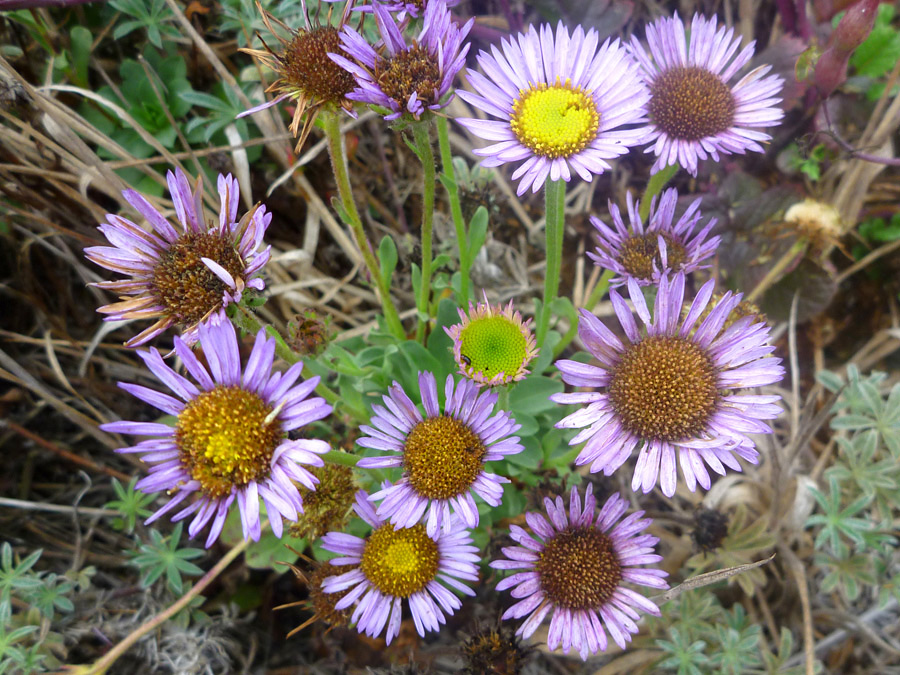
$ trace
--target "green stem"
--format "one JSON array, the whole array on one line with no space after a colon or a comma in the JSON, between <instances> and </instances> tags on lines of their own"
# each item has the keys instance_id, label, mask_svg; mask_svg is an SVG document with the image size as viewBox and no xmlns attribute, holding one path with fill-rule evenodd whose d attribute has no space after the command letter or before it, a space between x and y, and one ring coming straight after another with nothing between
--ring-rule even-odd
<instances>
[{"instance_id":1,"label":"green stem","mask_svg":"<svg viewBox=\"0 0 900 675\"><path fill-rule=\"evenodd\" d=\"M509 387L512 385L503 385L498 388L498 400L496 406L498 410L509 410Z\"/></svg>"},{"instance_id":2,"label":"green stem","mask_svg":"<svg viewBox=\"0 0 900 675\"><path fill-rule=\"evenodd\" d=\"M421 269L421 285L417 299L418 319L415 339L423 343L429 318L429 300L431 289L432 259L432 231L435 197L436 169L430 134L431 121L423 121L413 124L414 139L418 155L423 167L423 207L421 237L422 260Z\"/></svg>"},{"instance_id":3,"label":"green stem","mask_svg":"<svg viewBox=\"0 0 900 675\"><path fill-rule=\"evenodd\" d=\"M802 255L805 251L808 243L805 238L801 238L772 266L763 278L744 299L750 302L756 302L759 297L775 283L781 278L783 272L791 263L795 261L798 255Z\"/></svg>"},{"instance_id":4,"label":"green stem","mask_svg":"<svg viewBox=\"0 0 900 675\"><path fill-rule=\"evenodd\" d=\"M553 181L548 178L545 185L545 229L546 251L546 265L543 304L536 338L538 347L542 347L549 328L551 309L551 304L558 294L561 272L562 249L564 230L564 208L566 184L563 180Z\"/></svg>"},{"instance_id":5,"label":"green stem","mask_svg":"<svg viewBox=\"0 0 900 675\"><path fill-rule=\"evenodd\" d=\"M337 185L344 219L350 227L360 250L369 273L378 290L387 327L394 336L404 341L406 337L399 315L391 297L389 285L381 273L380 266L370 246L365 234L362 222L353 197L346 156L346 149L340 129L339 117L336 111L324 110L319 113L326 132L329 154Z\"/></svg>"},{"instance_id":6,"label":"green stem","mask_svg":"<svg viewBox=\"0 0 900 675\"><path fill-rule=\"evenodd\" d=\"M341 451L330 451L323 456L323 458L326 463L338 464L352 468L356 466L359 459L356 455Z\"/></svg>"},{"instance_id":7,"label":"green stem","mask_svg":"<svg viewBox=\"0 0 900 675\"><path fill-rule=\"evenodd\" d=\"M176 602L165 610L142 624L117 644L100 659L89 666L76 666L75 672L85 675L102 675L137 642L145 635L162 626L167 621L187 606L214 580L246 549L251 542L245 539L231 549L193 586Z\"/></svg>"},{"instance_id":8,"label":"green stem","mask_svg":"<svg viewBox=\"0 0 900 675\"><path fill-rule=\"evenodd\" d=\"M593 309L597 304L606 294L608 290L610 281L615 274L610 270L605 270L596 284L584 305L584 309L593 312Z\"/></svg>"},{"instance_id":9,"label":"green stem","mask_svg":"<svg viewBox=\"0 0 900 675\"><path fill-rule=\"evenodd\" d=\"M456 234L459 253L460 275L460 292L457 301L460 306L465 307L469 300L469 271L471 263L469 259L468 239L459 196L459 190L452 161L452 156L449 138L449 125L448 118L441 116L437 116L438 139L444 178L444 184L447 189L452 218Z\"/></svg>"},{"instance_id":10,"label":"green stem","mask_svg":"<svg viewBox=\"0 0 900 675\"><path fill-rule=\"evenodd\" d=\"M654 197L658 195L675 174L679 168L678 164L669 165L651 176L646 189L640 201L639 214L642 222L646 225L650 213L651 203Z\"/></svg>"}]
</instances>

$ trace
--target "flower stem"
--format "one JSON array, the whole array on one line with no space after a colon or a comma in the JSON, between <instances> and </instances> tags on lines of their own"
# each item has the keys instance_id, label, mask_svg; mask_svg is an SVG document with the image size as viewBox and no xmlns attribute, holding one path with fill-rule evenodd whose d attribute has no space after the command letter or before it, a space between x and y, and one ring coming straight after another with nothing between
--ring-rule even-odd
<instances>
[{"instance_id":1,"label":"flower stem","mask_svg":"<svg viewBox=\"0 0 900 675\"><path fill-rule=\"evenodd\" d=\"M418 320L416 332L416 340L423 343L429 318L428 313L428 305L431 289L432 259L432 232L435 196L435 184L436 180L435 159L431 143L430 130L431 126L430 121L424 121L413 124L413 133L418 156L423 166L423 194L421 238L422 257L421 262L421 284L417 298Z\"/></svg>"},{"instance_id":2,"label":"flower stem","mask_svg":"<svg viewBox=\"0 0 900 675\"><path fill-rule=\"evenodd\" d=\"M223 572L250 544L250 540L244 540L231 549L193 586L176 602L165 610L145 622L116 645L100 659L85 669L76 671L84 675L102 675L124 654L145 635L158 628L184 608Z\"/></svg>"},{"instance_id":3,"label":"flower stem","mask_svg":"<svg viewBox=\"0 0 900 675\"><path fill-rule=\"evenodd\" d=\"M750 302L756 302L762 295L766 291L774 284L781 279L785 270L793 263L797 261L798 256L802 256L806 250L808 242L802 237L771 267L763 278L744 299Z\"/></svg>"},{"instance_id":4,"label":"flower stem","mask_svg":"<svg viewBox=\"0 0 900 675\"><path fill-rule=\"evenodd\" d=\"M605 270L591 292L585 303L584 308L592 312L597 303L605 296L608 290L610 281L615 273L610 270Z\"/></svg>"},{"instance_id":5,"label":"flower stem","mask_svg":"<svg viewBox=\"0 0 900 675\"><path fill-rule=\"evenodd\" d=\"M369 273L378 290L387 327L394 336L403 341L406 337L399 315L391 297L389 285L381 273L380 265L372 251L364 231L362 222L353 197L346 156L346 149L340 129L339 119L337 111L323 110L320 114L326 133L329 154L338 189L343 220L350 226Z\"/></svg>"},{"instance_id":6,"label":"flower stem","mask_svg":"<svg viewBox=\"0 0 900 675\"><path fill-rule=\"evenodd\" d=\"M538 346L542 347L549 328L551 309L551 303L556 299L560 283L564 226L564 207L566 187L565 180L554 181L548 178L545 185L545 218L546 264L543 303L536 337Z\"/></svg>"},{"instance_id":7,"label":"flower stem","mask_svg":"<svg viewBox=\"0 0 900 675\"><path fill-rule=\"evenodd\" d=\"M667 166L651 176L646 189L640 201L639 215L646 227L653 198L658 195L675 174L679 168L679 164L675 164Z\"/></svg>"},{"instance_id":8,"label":"flower stem","mask_svg":"<svg viewBox=\"0 0 900 675\"><path fill-rule=\"evenodd\" d=\"M323 458L326 463L331 463L351 467L351 468L356 467L359 457L355 455L346 452L333 450L323 455Z\"/></svg>"},{"instance_id":9,"label":"flower stem","mask_svg":"<svg viewBox=\"0 0 900 675\"><path fill-rule=\"evenodd\" d=\"M452 161L452 156L449 138L449 120L443 116L437 116L438 137L445 188L447 189L452 218L456 234L459 253L460 277L460 292L457 301L459 305L465 307L469 300L469 270L471 265L468 248L468 235L462 212L458 186Z\"/></svg>"},{"instance_id":10,"label":"flower stem","mask_svg":"<svg viewBox=\"0 0 900 675\"><path fill-rule=\"evenodd\" d=\"M496 406L497 410L502 410L509 411L509 389L510 385L501 385L498 389L498 400Z\"/></svg>"}]
</instances>

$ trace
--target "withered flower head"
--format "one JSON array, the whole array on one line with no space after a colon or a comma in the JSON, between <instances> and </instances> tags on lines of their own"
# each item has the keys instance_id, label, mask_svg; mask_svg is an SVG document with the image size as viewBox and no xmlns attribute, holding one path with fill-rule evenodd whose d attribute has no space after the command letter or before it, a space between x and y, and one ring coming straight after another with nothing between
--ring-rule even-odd
<instances>
[{"instance_id":1,"label":"withered flower head","mask_svg":"<svg viewBox=\"0 0 900 675\"><path fill-rule=\"evenodd\" d=\"M299 517L296 524L291 526L292 536L299 537L319 538L329 531L343 529L347 523L353 505L356 492L358 488L355 483L352 469L346 466L328 463L321 467L315 467L311 471L318 480L317 490L313 490L300 486L299 491L303 501L304 511Z\"/></svg>"},{"instance_id":2,"label":"withered flower head","mask_svg":"<svg viewBox=\"0 0 900 675\"><path fill-rule=\"evenodd\" d=\"M272 100L243 112L238 117L247 116L289 99L296 105L289 129L298 140L295 151L299 152L314 124L319 111L327 106L343 108L354 117L353 102L346 97L356 86L353 76L330 59L328 53L344 53L340 43L340 31L348 19L354 0L346 2L338 26L331 24L333 8L330 4L326 21L320 24L317 17L311 21L305 1L301 0L307 28L293 30L264 10L257 1L257 7L268 30L281 44L281 52L274 52L260 36L264 49L243 48L239 50L255 57L279 76L265 91L277 93ZM272 27L273 22L291 35L288 40Z\"/></svg>"},{"instance_id":3,"label":"withered flower head","mask_svg":"<svg viewBox=\"0 0 900 675\"><path fill-rule=\"evenodd\" d=\"M326 578L342 573L340 569L327 562L321 563L307 559L313 569L309 575L294 565L289 565L292 571L300 582L306 586L308 591L308 599L282 605L274 608L278 610L298 606L303 607L314 613L311 617L288 633L289 638L319 620L328 626L327 630L338 627L349 626L352 609L348 608L338 610L334 606L350 591L342 591L330 593L323 592L322 583Z\"/></svg>"},{"instance_id":4,"label":"withered flower head","mask_svg":"<svg viewBox=\"0 0 900 675\"><path fill-rule=\"evenodd\" d=\"M315 311L309 310L298 316L289 325L289 338L288 342L291 349L302 356L316 357L323 351L328 344L329 340L328 321L320 318Z\"/></svg>"},{"instance_id":5,"label":"withered flower head","mask_svg":"<svg viewBox=\"0 0 900 675\"><path fill-rule=\"evenodd\" d=\"M495 626L476 625L474 632L460 646L461 655L465 665L462 671L464 675L517 675L535 648L521 645L521 639L510 626L499 623Z\"/></svg>"},{"instance_id":6,"label":"withered flower head","mask_svg":"<svg viewBox=\"0 0 900 675\"><path fill-rule=\"evenodd\" d=\"M690 535L696 545L701 551L711 552L720 547L728 532L729 519L727 515L717 510L700 507L695 513L694 520L694 529Z\"/></svg>"}]
</instances>

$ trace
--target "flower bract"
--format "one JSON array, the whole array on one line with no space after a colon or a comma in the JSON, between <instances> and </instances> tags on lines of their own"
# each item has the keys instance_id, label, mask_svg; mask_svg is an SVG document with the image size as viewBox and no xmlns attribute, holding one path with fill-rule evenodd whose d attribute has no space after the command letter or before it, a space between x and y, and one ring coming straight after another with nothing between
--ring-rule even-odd
<instances>
[{"instance_id":1,"label":"flower bract","mask_svg":"<svg viewBox=\"0 0 900 675\"><path fill-rule=\"evenodd\" d=\"M640 65L643 77L650 91L650 99L647 105L653 144L646 150L656 155L653 172L677 163L693 175L697 175L698 161L711 157L718 162L720 154L743 154L748 151L763 152L762 142L770 140L771 136L758 129L778 124L784 113L777 106L784 79L767 73L772 69L768 65L755 68L734 84L729 84L753 56L755 43L751 43L735 56L740 44L740 37L734 37L734 30L718 26L716 18L706 19L698 14L693 17L689 31L680 18L662 18L646 27L647 50L634 35L627 48Z\"/></svg>"},{"instance_id":2,"label":"flower bract","mask_svg":"<svg viewBox=\"0 0 900 675\"><path fill-rule=\"evenodd\" d=\"M631 194L627 194L627 213L630 227L626 226L619 208L610 200L609 207L613 227L609 227L596 217L591 217L590 221L599 234L596 253L588 252L588 256L599 266L615 273L610 285L619 287L630 277L635 279L639 285L657 284L663 275L680 272L688 273L707 267L700 264L715 254L720 240L719 236L707 237L717 221L713 217L699 232L695 230L701 218L699 210L701 199L695 200L675 223L675 212L678 195L676 189L669 189L652 202L648 223L644 224L639 214L640 202L635 202Z\"/></svg>"},{"instance_id":3,"label":"flower bract","mask_svg":"<svg viewBox=\"0 0 900 675\"><path fill-rule=\"evenodd\" d=\"M647 493L659 482L665 495L671 497L676 489L676 455L688 489L694 491L698 483L706 490L712 484L706 466L723 476L727 467L740 472L741 468L736 456L756 464L759 454L748 434L772 432L766 421L779 416L778 395L754 395L735 391L778 383L785 374L779 358L769 356L776 348L769 343L769 327L748 315L723 328L742 295L726 293L701 321L713 293L714 281L704 284L682 319L685 278L681 272L671 281L665 276L660 281L652 317L637 282L631 277L627 283L630 298L645 329L640 329L624 299L615 291L609 292L613 307L626 337L624 341L588 311L582 309L578 336L589 352L601 363L596 365L567 360L555 362L567 384L595 390L551 395L556 403L585 405L582 409L562 419L556 427L582 429L569 444L585 443L576 460L577 465L590 465L590 471L610 475L627 460L635 449L640 449L631 488Z\"/></svg>"},{"instance_id":4,"label":"flower bract","mask_svg":"<svg viewBox=\"0 0 900 675\"><path fill-rule=\"evenodd\" d=\"M502 615L503 620L527 617L516 633L528 639L547 616L551 616L547 645L552 651L560 647L566 654L574 647L583 659L607 648L607 632L622 649L638 630L636 623L641 612L657 616L661 614L654 603L624 584L636 584L659 589L667 588L664 570L637 567L662 561L662 557L653 552L659 538L648 534L639 534L651 524L651 520L642 518L643 510L623 518L629 503L617 493L612 495L598 512L591 486L587 486L583 505L576 486L571 489L568 514L562 497L544 499L546 516L532 511L524 515L531 533L513 523L510 527L510 536L519 545L501 549L505 557L491 562L491 568L517 571L497 584L497 591L512 589L511 596L519 600Z\"/></svg>"},{"instance_id":5,"label":"flower bract","mask_svg":"<svg viewBox=\"0 0 900 675\"><path fill-rule=\"evenodd\" d=\"M635 65L617 40L608 40L598 49L599 36L593 28L586 33L579 25L571 35L561 22L555 32L548 24L503 41L502 48L492 47L490 55L483 51L476 57L482 73L468 69L466 75L475 92L459 91L460 98L497 119L460 119L456 120L477 136L495 143L473 151L483 157L482 166L493 167L512 162L523 162L512 174L513 180L520 180L517 191L521 195L530 188L536 192L547 179L570 181L572 170L586 181L610 168L609 160L627 153L629 148L645 141L646 129L632 127L645 121L644 107L648 94Z\"/></svg>"},{"instance_id":6,"label":"flower bract","mask_svg":"<svg viewBox=\"0 0 900 675\"><path fill-rule=\"evenodd\" d=\"M373 501L380 501L378 515L400 528L417 526L427 511L426 526L429 537L442 528L452 527L451 513L455 512L467 527L477 527L479 516L472 492L492 506L500 505L503 492L502 484L510 480L485 471L484 464L523 451L518 437L510 435L520 428L506 411L493 413L499 394L488 391L479 392L477 384L466 379L455 384L452 374L446 378L444 413L440 412L435 376L429 372L421 372L418 380L425 416L421 413L396 381L383 399L385 407L374 405L371 426L364 425L359 428L365 434L358 442L360 446L394 454L360 459L357 466L361 468L403 467L403 476L398 482L370 496Z\"/></svg>"},{"instance_id":7,"label":"flower bract","mask_svg":"<svg viewBox=\"0 0 900 675\"><path fill-rule=\"evenodd\" d=\"M385 638L388 645L399 632L403 601L408 605L419 636L424 636L427 631L436 631L461 605L461 600L448 589L454 589L470 596L475 594L465 582L477 582L479 554L463 524L455 516L449 526L429 535L422 523L404 528L396 528L378 516L364 491L359 491L354 510L373 530L365 539L340 532L327 533L322 540L323 548L340 555L329 562L337 568L353 565L351 570L324 580L323 589L327 594L348 591L335 606L338 611L357 604L350 619L358 631L372 637L378 637L387 627Z\"/></svg>"},{"instance_id":8,"label":"flower bract","mask_svg":"<svg viewBox=\"0 0 900 675\"><path fill-rule=\"evenodd\" d=\"M152 229L148 232L126 218L111 213L99 228L112 245L85 248L85 257L100 266L129 277L123 280L99 282L95 286L121 294L120 301L97 309L109 321L132 319L157 319L154 324L125 343L128 348L143 345L172 327L179 327L184 341L196 342L198 325L205 322L214 324L227 321L225 307L240 301L245 288L264 289L264 280L257 275L269 260L271 248L259 249L272 216L259 204L238 221L239 191L237 179L219 174L218 189L221 204L218 223L206 225L201 203L201 186L199 180L192 191L186 175L179 169L167 174L168 186L181 229L174 226L138 192L129 189L122 193L127 202L148 221Z\"/></svg>"},{"instance_id":9,"label":"flower bract","mask_svg":"<svg viewBox=\"0 0 900 675\"><path fill-rule=\"evenodd\" d=\"M183 377L166 364L156 349L137 352L152 373L173 392L174 396L136 384L120 383L121 387L139 399L176 418L175 427L155 422L122 421L101 425L106 432L150 437L117 452L140 454L143 461L153 465L135 487L149 493L166 491L172 498L146 521L148 525L179 506L183 507L171 519L177 521L193 516L188 531L192 537L211 522L206 544L208 548L220 534L231 505L237 500L244 536L258 541L261 532L260 499L264 502L273 533L280 538L283 518L294 522L304 506L294 480L312 491L318 481L304 465L323 466L321 455L329 451L328 443L317 439L288 439L288 434L329 415L333 409L321 397L310 397L320 378L316 377L297 383L304 364L297 363L283 373L272 373L276 341L260 331L244 369L241 365L238 340L231 322L214 326L201 325L199 335L208 366L204 366L184 340L175 337L175 352L195 381Z\"/></svg>"}]
</instances>

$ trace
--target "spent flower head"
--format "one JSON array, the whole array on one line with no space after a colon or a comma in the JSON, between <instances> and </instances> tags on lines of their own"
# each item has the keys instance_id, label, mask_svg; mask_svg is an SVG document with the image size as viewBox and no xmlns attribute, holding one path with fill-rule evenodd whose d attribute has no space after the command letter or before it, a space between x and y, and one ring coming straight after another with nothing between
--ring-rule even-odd
<instances>
[{"instance_id":1,"label":"spent flower head","mask_svg":"<svg viewBox=\"0 0 900 675\"><path fill-rule=\"evenodd\" d=\"M764 152L761 142L770 140L771 136L757 129L777 124L785 114L777 106L784 79L773 75L766 76L771 69L769 65L757 67L733 85L729 83L754 54L755 41L734 56L740 44L740 37L733 38L734 30L718 27L716 18L707 19L695 13L689 31L678 16L660 19L646 28L647 51L634 35L627 48L639 64L651 97L646 107L650 120L651 135L647 140L654 142L646 151L655 153L654 173L669 165L679 164L693 175L697 175L698 161L711 157L718 162L720 154L743 154L747 151Z\"/></svg>"},{"instance_id":2,"label":"spent flower head","mask_svg":"<svg viewBox=\"0 0 900 675\"><path fill-rule=\"evenodd\" d=\"M470 301L468 313L458 308L461 323L443 329L453 341L453 352L460 374L480 384L501 385L524 379L529 372L526 367L538 354L536 340L529 327L531 319L523 321L520 311L513 309L512 299L505 308L501 305L491 306L484 291L484 302L474 306Z\"/></svg>"},{"instance_id":3,"label":"spent flower head","mask_svg":"<svg viewBox=\"0 0 900 675\"><path fill-rule=\"evenodd\" d=\"M289 565L295 576L306 588L308 595L307 599L278 606L273 609L279 610L297 606L301 606L312 612L312 616L289 632L287 637L291 637L316 622L321 622L327 625L327 630L350 625L351 610L347 608L337 610L336 605L349 591L344 591L333 593L326 592L323 587L324 580L341 573L341 569L328 561L321 563L311 560L312 572L308 574L294 565Z\"/></svg>"},{"instance_id":4,"label":"spent flower head","mask_svg":"<svg viewBox=\"0 0 900 675\"><path fill-rule=\"evenodd\" d=\"M358 602L351 617L359 632L375 638L387 628L385 638L388 645L399 631L403 601L407 602L418 634L424 637L426 631L436 631L461 605L461 601L447 587L471 596L475 594L465 582L478 582L479 553L468 532L457 518L453 517L448 526L430 535L422 523L399 529L379 517L365 492L361 490L357 495L355 511L373 530L365 539L341 532L329 532L322 540L323 548L341 556L331 560L332 565L339 567L353 566L350 571L324 579L323 588L326 593L348 592L334 607L338 610L349 608Z\"/></svg>"},{"instance_id":5,"label":"spent flower head","mask_svg":"<svg viewBox=\"0 0 900 675\"><path fill-rule=\"evenodd\" d=\"M181 229L177 229L139 193L130 189L123 192L125 200L148 221L152 229L147 232L131 221L118 215L108 214L107 221L98 227L112 245L85 248L85 256L95 264L130 277L125 280L100 282L94 285L120 294L120 301L97 309L109 321L136 319L157 319L154 324L125 343L128 348L143 345L172 327L180 328L185 342L196 342L198 326L202 323L218 324L227 321L225 307L240 301L245 288L263 290L265 283L257 274L270 259L270 247L258 251L272 216L259 204L237 221L239 190L237 180L230 175L218 177L218 191L221 203L218 223L205 224L201 201L201 185L199 177L193 191L184 172L167 173L168 186Z\"/></svg>"},{"instance_id":6,"label":"spent flower head","mask_svg":"<svg viewBox=\"0 0 900 675\"><path fill-rule=\"evenodd\" d=\"M399 481L371 495L373 501L383 500L378 509L378 518L390 518L391 523L400 528L417 526L427 510L427 534L432 537L441 527L454 527L450 512L455 512L467 527L477 527L479 516L472 492L493 507L501 503L505 478L485 471L484 463L522 452L518 437L510 435L520 428L506 411L493 413L499 394L488 391L479 392L477 383L465 379L454 385L453 375L448 375L445 384L445 404L443 415L439 407L435 376L429 372L421 372L417 378L425 417L396 381L383 399L385 406L374 405L371 426L364 425L359 428L365 434L358 442L360 446L394 454L360 459L357 466L361 468L403 467L403 475Z\"/></svg>"},{"instance_id":7,"label":"spent flower head","mask_svg":"<svg viewBox=\"0 0 900 675\"><path fill-rule=\"evenodd\" d=\"M663 275L674 272L689 273L709 266L700 264L715 253L720 241L720 236L707 237L717 221L714 217L698 232L694 232L701 218L699 207L702 199L695 200L676 223L674 218L678 194L676 189L668 189L658 198L653 198L648 222L645 227L639 214L640 202L635 201L629 191L627 195L627 210L630 227L625 225L620 209L610 200L609 205L613 228L609 227L596 217L591 216L590 221L599 234L597 253L587 252L595 264L616 274L611 281L612 286L621 286L630 276L641 286L658 283Z\"/></svg>"},{"instance_id":8,"label":"spent flower head","mask_svg":"<svg viewBox=\"0 0 900 675\"><path fill-rule=\"evenodd\" d=\"M249 115L271 107L286 100L293 102L295 107L290 127L292 133L298 140L295 151L299 152L315 122L319 111L326 107L342 108L355 117L353 102L347 95L357 86L352 75L332 61L328 54L341 51L340 30L349 17L354 0L348 0L345 4L338 26L331 25L332 7L329 7L327 20L323 23L310 19L305 1L301 0L307 27L293 31L257 4L268 31L281 43L281 50L275 53L260 36L264 49L243 48L239 50L257 58L264 65L276 73L277 78L265 91L277 94L272 100L243 112L238 117ZM290 39L283 38L281 32L288 32ZM276 32L273 22L282 30Z\"/></svg>"},{"instance_id":9,"label":"spent flower head","mask_svg":"<svg viewBox=\"0 0 900 675\"><path fill-rule=\"evenodd\" d=\"M512 589L511 594L518 601L503 614L503 619L527 618L515 633L527 639L535 632L547 615L551 614L547 645L552 651L560 647L567 654L574 647L583 659L607 648L607 631L618 646L624 648L638 630L636 623L640 611L659 617L660 611L653 602L626 586L625 582L660 589L668 588L663 570L637 566L661 562L662 556L653 553L658 537L641 533L653 521L641 518L643 511L638 511L621 520L629 503L617 493L612 495L599 511L589 483L585 492L583 508L577 487L571 488L568 514L562 497L544 500L546 516L535 512L526 512L525 519L532 533L514 524L510 526L510 536L520 545L501 549L506 557L490 563L491 568L519 571L497 583L497 591Z\"/></svg>"},{"instance_id":10,"label":"spent flower head","mask_svg":"<svg viewBox=\"0 0 900 675\"><path fill-rule=\"evenodd\" d=\"M769 356L776 348L769 343L769 327L749 316L740 319L723 331L723 326L743 296L726 293L704 320L697 324L713 293L714 280L704 284L683 317L685 275L679 272L671 282L666 276L660 280L652 316L639 286L632 277L626 283L633 307L646 328L641 331L624 299L615 291L610 291L611 302L626 339L622 341L589 311L582 309L579 330L581 341L601 365L562 360L555 362L567 384L595 390L551 395L554 402L587 406L561 420L556 427L583 429L570 440L571 446L587 441L576 460L577 465L590 465L590 471L610 475L622 466L636 448L640 448L631 488L648 493L659 480L664 494L671 498L677 486L676 454L688 489L694 491L698 482L706 490L712 484L705 465L724 476L726 466L738 472L742 469L734 455L756 464L759 454L747 434L772 433L766 421L780 415L779 396L744 394L735 390L778 383L784 375L781 359Z\"/></svg>"},{"instance_id":11,"label":"spent flower head","mask_svg":"<svg viewBox=\"0 0 900 675\"><path fill-rule=\"evenodd\" d=\"M473 18L461 27L453 22L445 0L430 0L425 9L422 30L411 44L407 44L400 27L386 7L379 3L372 6L381 39L377 49L371 45L355 30L345 26L341 35L341 45L345 55L334 53L330 57L356 79L357 88L347 96L354 100L388 109L385 120L395 120L407 114L416 121L429 110L437 110L447 105L452 82L464 64L469 45L462 43L474 22Z\"/></svg>"},{"instance_id":12,"label":"spent flower head","mask_svg":"<svg viewBox=\"0 0 900 675\"><path fill-rule=\"evenodd\" d=\"M199 334L208 366L204 366L183 339L175 338L174 350L195 382L175 372L155 349L137 352L149 369L175 396L135 384L120 383L119 387L176 419L175 427L156 422L121 421L102 425L103 431L150 437L117 452L141 454L141 460L152 464L147 475L135 487L149 493L164 491L172 498L146 521L148 525L179 506L184 507L171 518L176 522L193 515L188 531L191 538L211 523L206 545L210 547L220 534L231 505L237 500L244 537L259 540L261 529L259 498L264 502L274 535L282 536L282 518L295 522L304 505L294 481L312 490L318 481L303 465L323 466L321 455L329 451L327 442L313 439L291 440L287 434L329 415L333 409L320 397L309 397L320 380L317 376L297 384L304 364L298 362L283 373L272 373L276 342L260 330L245 368L241 366L238 340L231 322L215 326L200 325Z\"/></svg>"},{"instance_id":13,"label":"spent flower head","mask_svg":"<svg viewBox=\"0 0 900 675\"><path fill-rule=\"evenodd\" d=\"M648 94L635 65L617 40L608 40L598 49L599 36L593 28L586 33L579 25L571 35L561 22L555 31L547 24L503 42L502 51L492 46L490 55L482 50L477 57L482 73L468 69L466 75L475 92L459 91L460 98L497 119L457 119L459 123L481 138L496 143L473 151L483 157L482 165L492 167L512 162L523 162L512 174L513 180L520 180L517 191L520 195L531 188L535 193L547 179L570 181L572 170L586 181L610 168L609 160L627 153L630 147L645 141L646 128L626 128L646 121L644 109Z\"/></svg>"}]
</instances>

